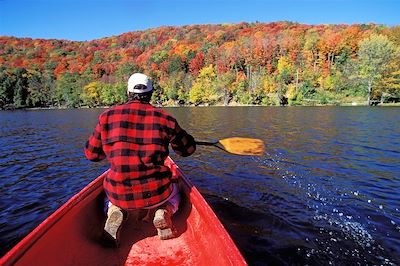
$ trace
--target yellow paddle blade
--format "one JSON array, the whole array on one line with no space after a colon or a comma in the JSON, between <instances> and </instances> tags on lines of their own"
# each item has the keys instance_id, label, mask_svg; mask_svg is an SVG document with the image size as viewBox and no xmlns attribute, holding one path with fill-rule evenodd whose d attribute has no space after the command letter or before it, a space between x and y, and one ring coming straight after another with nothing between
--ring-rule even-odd
<instances>
[{"instance_id":1,"label":"yellow paddle blade","mask_svg":"<svg viewBox=\"0 0 400 266\"><path fill-rule=\"evenodd\" d=\"M259 139L247 138L235 137L231 137L233 138L227 138L219 140L219 142L227 152L240 155L254 155L259 156L264 155L265 146L263 141Z\"/></svg>"}]
</instances>

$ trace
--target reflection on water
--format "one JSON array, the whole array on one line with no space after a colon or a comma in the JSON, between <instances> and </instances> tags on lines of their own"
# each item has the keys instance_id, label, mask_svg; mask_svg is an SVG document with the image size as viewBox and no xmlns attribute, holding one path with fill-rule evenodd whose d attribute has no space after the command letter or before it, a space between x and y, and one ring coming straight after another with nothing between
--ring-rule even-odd
<instances>
[{"instance_id":1,"label":"reflection on water","mask_svg":"<svg viewBox=\"0 0 400 266\"><path fill-rule=\"evenodd\" d=\"M398 108L350 108L320 107L306 108L240 107L200 107L196 108L166 108L177 118L181 125L199 140L214 140L234 136L243 136L263 139L266 144L265 156L257 157L232 155L211 147L199 147L193 156L186 158L173 157L184 171L205 196L230 233L250 265L280 264L313 265L376 264L395 265L400 263L400 192L400 129ZM108 167L106 163L96 164L87 161L82 155L83 145L93 128L101 109L88 110L28 111L0 112L0 200L0 235L2 254L64 202Z\"/></svg>"}]
</instances>

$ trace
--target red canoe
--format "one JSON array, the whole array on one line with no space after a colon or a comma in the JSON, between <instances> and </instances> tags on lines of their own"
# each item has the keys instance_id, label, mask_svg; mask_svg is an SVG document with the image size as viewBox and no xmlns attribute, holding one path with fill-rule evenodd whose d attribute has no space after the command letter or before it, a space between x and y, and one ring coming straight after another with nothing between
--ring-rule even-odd
<instances>
[{"instance_id":1,"label":"red canoe","mask_svg":"<svg viewBox=\"0 0 400 266\"><path fill-rule=\"evenodd\" d=\"M208 265L247 265L244 259L225 229L207 203L196 188L183 174L172 160L168 158L167 163L180 180L179 184L183 194L181 208L174 216L174 222L178 231L178 237L170 240L159 240L152 223L136 223L130 219L125 222L121 234L120 246L118 249L106 248L99 244L104 218L102 211L102 182L106 172L100 176L62 206L35 229L0 260L0 265Z\"/></svg>"}]
</instances>

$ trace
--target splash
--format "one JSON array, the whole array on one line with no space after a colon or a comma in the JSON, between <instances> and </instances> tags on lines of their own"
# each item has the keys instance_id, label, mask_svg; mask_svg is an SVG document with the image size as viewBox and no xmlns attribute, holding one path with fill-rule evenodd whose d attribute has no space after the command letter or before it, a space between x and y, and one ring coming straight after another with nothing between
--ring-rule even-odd
<instances>
[{"instance_id":1,"label":"splash","mask_svg":"<svg viewBox=\"0 0 400 266\"><path fill-rule=\"evenodd\" d=\"M262 166L268 168L269 172L273 172L275 176L280 176L283 184L296 189L298 202L305 202L308 209L312 211L312 220L315 228L319 228L319 237L312 240L305 238L306 242L311 241L317 246L306 251L306 256L311 258L321 256L332 258L341 258L344 253L358 261L369 262L368 256L372 256L376 260L378 254L385 249L375 240L373 235L376 229L367 222L369 217L363 217L362 214L354 212L355 211L351 208L361 200L361 204L367 204L376 211L385 212L385 206L373 199L369 199L358 190L343 186L337 186L335 176L331 175L322 175L319 171L317 176L312 169L308 168L301 164L293 163L283 157L283 153L278 153L266 152L266 157L262 158L253 158ZM394 265L389 259L382 256L378 261L385 265ZM395 221L391 219L391 225L399 228Z\"/></svg>"}]
</instances>

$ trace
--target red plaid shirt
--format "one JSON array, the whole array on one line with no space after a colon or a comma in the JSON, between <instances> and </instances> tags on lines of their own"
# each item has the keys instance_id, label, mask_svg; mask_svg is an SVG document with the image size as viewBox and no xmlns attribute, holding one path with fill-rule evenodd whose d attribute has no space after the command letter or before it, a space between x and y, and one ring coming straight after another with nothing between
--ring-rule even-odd
<instances>
[{"instance_id":1,"label":"red plaid shirt","mask_svg":"<svg viewBox=\"0 0 400 266\"><path fill-rule=\"evenodd\" d=\"M168 198L172 191L172 178L170 169L163 164L169 153L168 147L169 143L178 155L189 156L195 151L196 147L193 137L180 127L176 120L165 111L154 107L147 102L131 101L126 104L115 107L105 111L100 115L99 120L94 132L86 143L85 152L86 157L92 161L100 161L106 157L110 164L110 170L103 184L106 193L109 199L113 204L125 209L131 209L147 207L159 203Z\"/></svg>"}]
</instances>

